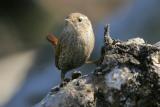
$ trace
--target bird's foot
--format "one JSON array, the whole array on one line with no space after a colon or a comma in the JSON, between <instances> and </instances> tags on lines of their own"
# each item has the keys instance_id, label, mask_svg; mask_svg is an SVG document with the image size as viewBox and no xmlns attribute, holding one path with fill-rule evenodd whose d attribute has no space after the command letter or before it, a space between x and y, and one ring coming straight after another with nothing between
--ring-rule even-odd
<instances>
[{"instance_id":1,"label":"bird's foot","mask_svg":"<svg viewBox=\"0 0 160 107\"><path fill-rule=\"evenodd\" d=\"M74 71L72 74L72 80L75 79L76 79L82 75L83 74L79 71Z\"/></svg>"},{"instance_id":2,"label":"bird's foot","mask_svg":"<svg viewBox=\"0 0 160 107\"><path fill-rule=\"evenodd\" d=\"M65 79L61 80L60 87L62 87L68 84L68 81L69 83L71 79L69 78L63 78Z\"/></svg>"}]
</instances>

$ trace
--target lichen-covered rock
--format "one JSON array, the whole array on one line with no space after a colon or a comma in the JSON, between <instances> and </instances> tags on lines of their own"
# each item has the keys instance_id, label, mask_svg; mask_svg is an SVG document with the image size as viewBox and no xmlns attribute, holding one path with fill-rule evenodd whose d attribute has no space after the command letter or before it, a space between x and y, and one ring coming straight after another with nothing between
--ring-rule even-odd
<instances>
[{"instance_id":1,"label":"lichen-covered rock","mask_svg":"<svg viewBox=\"0 0 160 107\"><path fill-rule=\"evenodd\" d=\"M121 41L117 40L112 40L108 32L109 30L107 26L105 33L105 44L102 48L101 54L101 58L96 62L97 66L94 72L86 76L81 77L67 82L59 87L54 88L40 103L34 107L160 107L160 50L157 46L153 46L145 43L143 39L139 38L135 38L131 39L126 42Z\"/></svg>"},{"instance_id":2,"label":"lichen-covered rock","mask_svg":"<svg viewBox=\"0 0 160 107\"><path fill-rule=\"evenodd\" d=\"M53 88L51 92L38 104L34 107L94 107L95 103L94 98L94 92L93 87L91 83L92 81L86 76L81 77L83 78L75 79L71 82L70 82L64 86L60 87L57 87Z\"/></svg>"},{"instance_id":3,"label":"lichen-covered rock","mask_svg":"<svg viewBox=\"0 0 160 107\"><path fill-rule=\"evenodd\" d=\"M96 82L94 86L100 88L96 90L101 90L101 94L105 100L97 100L97 107L104 107L104 102L109 107L159 107L160 105L160 50L157 48L149 44L145 44L142 39L137 38L132 39L134 40L130 39L129 41L125 42L115 41L115 44L112 45L113 48L108 49L108 46L105 46L102 51L104 55L101 59L101 63L99 64L99 68L96 72L95 74L99 73L99 78L94 78ZM97 92L97 99L99 99L98 92L99 91L95 91ZM100 78L105 78L103 79L98 79ZM103 105L100 104L103 102Z\"/></svg>"}]
</instances>

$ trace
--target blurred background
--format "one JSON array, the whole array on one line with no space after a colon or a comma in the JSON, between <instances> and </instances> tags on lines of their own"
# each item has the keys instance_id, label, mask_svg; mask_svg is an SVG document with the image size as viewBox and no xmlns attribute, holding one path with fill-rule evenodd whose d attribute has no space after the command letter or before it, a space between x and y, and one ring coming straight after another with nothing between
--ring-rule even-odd
<instances>
[{"instance_id":1,"label":"blurred background","mask_svg":"<svg viewBox=\"0 0 160 107\"><path fill-rule=\"evenodd\" d=\"M57 85L60 81L60 74L59 70L55 67L54 62L54 52L53 48L50 43L48 43L46 39L46 35L50 32L56 34L54 35L59 35L63 27L64 22L64 18L70 13L75 12L80 12L86 15L91 19L93 26L96 38L96 42L94 51L91 58L96 60L100 55L100 49L103 44L103 40L104 26L109 23L111 28L111 36L116 39L125 40L135 37L140 37L144 38L147 42L151 44L156 42L160 40L160 0L1 0L0 3L0 107L29 107L39 102L47 93L53 86ZM95 65L85 65L77 69L85 72L82 74L93 71Z\"/></svg>"}]
</instances>

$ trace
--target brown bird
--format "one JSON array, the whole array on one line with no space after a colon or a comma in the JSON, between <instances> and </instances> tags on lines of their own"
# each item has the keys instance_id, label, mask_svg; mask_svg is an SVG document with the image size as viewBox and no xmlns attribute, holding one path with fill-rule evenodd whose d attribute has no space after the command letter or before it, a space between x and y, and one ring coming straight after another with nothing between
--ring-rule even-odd
<instances>
[{"instance_id":1,"label":"brown bird","mask_svg":"<svg viewBox=\"0 0 160 107\"><path fill-rule=\"evenodd\" d=\"M65 75L68 71L81 66L82 65L86 62L87 62L93 50L95 40L93 31L91 23L87 16L84 15L80 13L72 13L66 17L65 22L64 28L59 38L57 39L54 35L50 34L47 37L47 38L55 47L55 63L57 68L61 70L61 79L63 82Z\"/></svg>"}]
</instances>

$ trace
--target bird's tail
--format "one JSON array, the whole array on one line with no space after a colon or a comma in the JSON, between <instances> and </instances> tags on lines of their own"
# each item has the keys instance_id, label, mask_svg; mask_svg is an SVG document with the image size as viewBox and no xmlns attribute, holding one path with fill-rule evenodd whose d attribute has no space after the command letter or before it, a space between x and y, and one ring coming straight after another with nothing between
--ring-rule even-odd
<instances>
[{"instance_id":1,"label":"bird's tail","mask_svg":"<svg viewBox=\"0 0 160 107\"><path fill-rule=\"evenodd\" d=\"M58 38L52 34L51 33L47 35L47 40L52 43L53 46L56 46L58 42Z\"/></svg>"}]
</instances>

